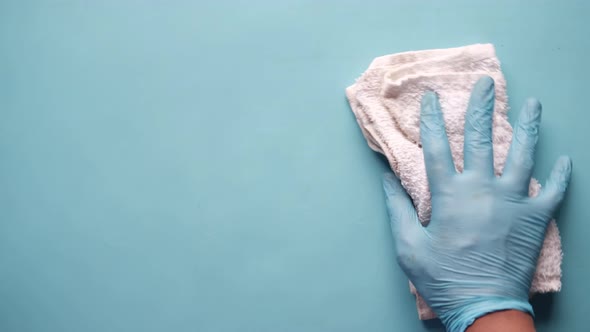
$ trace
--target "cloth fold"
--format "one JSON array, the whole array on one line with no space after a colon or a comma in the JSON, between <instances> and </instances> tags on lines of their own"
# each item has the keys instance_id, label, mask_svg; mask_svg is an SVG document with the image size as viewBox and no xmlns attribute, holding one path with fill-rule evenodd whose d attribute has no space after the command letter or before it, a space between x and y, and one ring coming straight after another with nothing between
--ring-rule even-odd
<instances>
[{"instance_id":1,"label":"cloth fold","mask_svg":"<svg viewBox=\"0 0 590 332\"><path fill-rule=\"evenodd\" d=\"M385 155L391 167L414 202L420 220L424 225L429 221L431 212L430 198L423 156L420 143L419 121L421 97L426 90L435 91L439 97L454 162L458 172L463 170L463 141L464 119L471 90L476 81L485 74L491 76L495 82L496 96L493 120L494 167L496 175L501 175L512 138L512 128L507 118L508 106L505 80L492 44L477 44L463 47L399 53L376 58L356 82L345 90L353 113L370 148ZM562 256L560 236L555 221L551 221L548 227L530 293L556 292L561 289L561 264ZM427 320L436 316L410 283L411 292L415 294L419 318ZM540 186L537 180L532 179L528 194L533 197L539 193Z\"/></svg>"}]
</instances>

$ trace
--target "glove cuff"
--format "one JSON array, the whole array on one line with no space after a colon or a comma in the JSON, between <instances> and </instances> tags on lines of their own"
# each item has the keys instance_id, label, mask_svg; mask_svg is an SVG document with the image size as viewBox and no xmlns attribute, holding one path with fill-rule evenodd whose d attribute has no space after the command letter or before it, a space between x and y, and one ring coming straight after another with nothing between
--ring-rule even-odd
<instances>
[{"instance_id":1,"label":"glove cuff","mask_svg":"<svg viewBox=\"0 0 590 332\"><path fill-rule=\"evenodd\" d=\"M464 332L469 326L473 324L476 319L490 313L503 310L516 310L528 313L534 317L534 313L531 304L527 301L515 299L499 297L488 297L484 298L475 299L455 310L439 315L448 332Z\"/></svg>"}]
</instances>

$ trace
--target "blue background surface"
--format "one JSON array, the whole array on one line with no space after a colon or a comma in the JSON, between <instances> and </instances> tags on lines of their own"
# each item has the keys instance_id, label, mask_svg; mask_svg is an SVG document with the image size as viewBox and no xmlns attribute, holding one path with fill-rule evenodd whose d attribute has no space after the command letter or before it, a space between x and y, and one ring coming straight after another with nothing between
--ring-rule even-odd
<instances>
[{"instance_id":1,"label":"blue background surface","mask_svg":"<svg viewBox=\"0 0 590 332\"><path fill-rule=\"evenodd\" d=\"M452 47L481 42L494 42L508 82L511 108L515 110L529 94L541 98L545 109L535 175L543 180L558 154L569 154L575 163L572 185L559 219L565 255L562 293L536 299L539 331L580 331L589 328L590 232L588 125L589 1L193 1L85 0L23 1L1 0L0 5L0 331L442 331L438 322L418 322L406 279L396 265L381 189L381 174L388 168L381 157L369 150L344 97L344 91L376 56L408 50Z\"/></svg>"}]
</instances>

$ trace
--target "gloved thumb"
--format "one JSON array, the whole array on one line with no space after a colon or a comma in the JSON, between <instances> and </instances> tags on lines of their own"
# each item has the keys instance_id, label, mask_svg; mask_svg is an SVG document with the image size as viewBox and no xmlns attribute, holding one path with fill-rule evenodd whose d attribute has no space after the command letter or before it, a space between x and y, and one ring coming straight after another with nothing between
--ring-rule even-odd
<instances>
[{"instance_id":1,"label":"gloved thumb","mask_svg":"<svg viewBox=\"0 0 590 332\"><path fill-rule=\"evenodd\" d=\"M407 239L416 235L422 226L419 221L415 208L409 196L402 186L399 180L393 173L385 173L383 177L383 187L385 192L387 209L394 238L398 246Z\"/></svg>"}]
</instances>

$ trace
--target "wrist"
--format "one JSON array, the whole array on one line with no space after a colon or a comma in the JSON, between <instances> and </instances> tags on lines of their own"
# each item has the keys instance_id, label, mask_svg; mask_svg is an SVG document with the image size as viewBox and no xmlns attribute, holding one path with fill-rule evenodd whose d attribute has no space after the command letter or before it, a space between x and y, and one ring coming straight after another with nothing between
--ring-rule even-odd
<instances>
[{"instance_id":1,"label":"wrist","mask_svg":"<svg viewBox=\"0 0 590 332\"><path fill-rule=\"evenodd\" d=\"M515 310L527 313L534 317L534 313L531 304L527 301L517 299L500 297L486 297L484 298L476 298L461 306L455 309L439 314L441 320L449 332L463 332L479 318L490 313L505 310Z\"/></svg>"},{"instance_id":2,"label":"wrist","mask_svg":"<svg viewBox=\"0 0 590 332\"><path fill-rule=\"evenodd\" d=\"M535 330L533 318L529 313L515 310L504 310L502 311L497 311L483 316L475 320L473 324L467 328L466 332L494 332L498 331L507 332L534 332Z\"/></svg>"}]
</instances>

